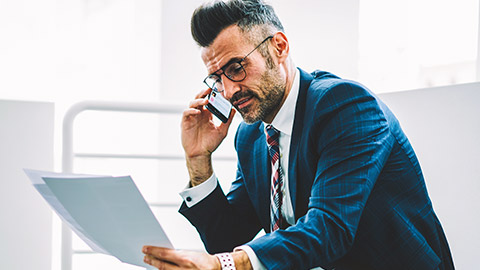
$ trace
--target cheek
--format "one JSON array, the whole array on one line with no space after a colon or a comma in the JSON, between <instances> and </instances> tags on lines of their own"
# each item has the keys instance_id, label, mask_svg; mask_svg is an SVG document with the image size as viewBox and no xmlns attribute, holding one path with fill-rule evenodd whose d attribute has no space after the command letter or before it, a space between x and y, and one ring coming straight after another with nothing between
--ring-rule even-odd
<instances>
[{"instance_id":1,"label":"cheek","mask_svg":"<svg viewBox=\"0 0 480 270\"><path fill-rule=\"evenodd\" d=\"M249 77L256 78L256 80L259 80L267 69L266 62L265 63L266 60L258 54L253 55L249 56L250 61L245 67L245 68L247 74L247 78Z\"/></svg>"},{"instance_id":2,"label":"cheek","mask_svg":"<svg viewBox=\"0 0 480 270\"><path fill-rule=\"evenodd\" d=\"M262 85L263 75L263 71L259 68L250 68L252 69L248 69L246 78L245 79L242 83L248 89L258 91L259 87Z\"/></svg>"}]
</instances>

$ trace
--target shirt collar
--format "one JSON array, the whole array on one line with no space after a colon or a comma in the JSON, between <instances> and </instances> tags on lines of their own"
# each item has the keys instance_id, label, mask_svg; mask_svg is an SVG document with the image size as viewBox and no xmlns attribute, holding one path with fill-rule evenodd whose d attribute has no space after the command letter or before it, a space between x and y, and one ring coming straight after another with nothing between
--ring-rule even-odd
<instances>
[{"instance_id":1,"label":"shirt collar","mask_svg":"<svg viewBox=\"0 0 480 270\"><path fill-rule=\"evenodd\" d=\"M297 68L295 71L295 75L293 83L289 93L284 103L273 120L271 124L274 127L282 133L287 134L285 135L291 136L293 126L295 110L300 84L299 75ZM268 124L264 123L265 127Z\"/></svg>"}]
</instances>

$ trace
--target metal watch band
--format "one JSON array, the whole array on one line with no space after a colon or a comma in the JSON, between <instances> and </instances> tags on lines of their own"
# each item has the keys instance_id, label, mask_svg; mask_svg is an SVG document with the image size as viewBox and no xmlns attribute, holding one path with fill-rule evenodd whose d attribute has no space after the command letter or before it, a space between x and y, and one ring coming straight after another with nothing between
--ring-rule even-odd
<instances>
[{"instance_id":1,"label":"metal watch band","mask_svg":"<svg viewBox=\"0 0 480 270\"><path fill-rule=\"evenodd\" d=\"M221 265L221 269L224 270L236 270L235 264L232 256L230 253L226 252L227 253L223 253L215 254L215 255L219 260Z\"/></svg>"}]
</instances>

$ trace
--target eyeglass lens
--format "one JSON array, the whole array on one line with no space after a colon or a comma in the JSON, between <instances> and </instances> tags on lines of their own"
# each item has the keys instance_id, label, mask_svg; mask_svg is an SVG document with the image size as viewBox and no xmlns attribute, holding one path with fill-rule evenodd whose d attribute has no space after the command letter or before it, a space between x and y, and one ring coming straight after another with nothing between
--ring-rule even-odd
<instances>
[{"instance_id":1,"label":"eyeglass lens","mask_svg":"<svg viewBox=\"0 0 480 270\"><path fill-rule=\"evenodd\" d=\"M224 75L229 79L235 82L241 81L245 79L246 75L245 68L244 70L243 65L239 62L235 62L222 69ZM224 90L223 84L222 80L220 76L215 74L211 74L213 75L208 76L205 82L207 83L209 87L220 92Z\"/></svg>"}]
</instances>

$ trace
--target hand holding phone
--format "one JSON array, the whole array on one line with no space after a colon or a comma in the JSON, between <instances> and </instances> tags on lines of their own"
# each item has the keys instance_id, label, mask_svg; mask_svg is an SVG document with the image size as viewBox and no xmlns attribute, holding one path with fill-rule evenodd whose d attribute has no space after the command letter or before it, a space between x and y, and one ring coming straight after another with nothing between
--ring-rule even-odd
<instances>
[{"instance_id":1,"label":"hand holding phone","mask_svg":"<svg viewBox=\"0 0 480 270\"><path fill-rule=\"evenodd\" d=\"M223 97L223 95L217 92L212 90L208 96L207 95L208 100L208 104L206 106L207 109L224 123L226 123L228 120L230 116L232 106L230 102Z\"/></svg>"}]
</instances>

